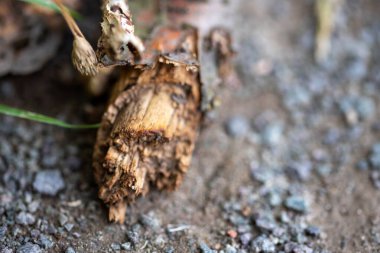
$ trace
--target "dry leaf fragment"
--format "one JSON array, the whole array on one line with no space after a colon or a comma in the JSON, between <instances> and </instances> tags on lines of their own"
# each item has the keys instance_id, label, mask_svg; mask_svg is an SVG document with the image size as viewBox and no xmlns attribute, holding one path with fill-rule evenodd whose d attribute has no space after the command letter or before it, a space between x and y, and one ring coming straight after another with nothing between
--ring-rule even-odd
<instances>
[{"instance_id":1,"label":"dry leaf fragment","mask_svg":"<svg viewBox=\"0 0 380 253\"><path fill-rule=\"evenodd\" d=\"M102 30L102 34L98 42L98 46L97 55L101 63L106 66L116 64L120 64L133 62L134 59L140 59L144 48L143 44L139 37L135 36L134 31L134 27L131 14L126 0L104 0L102 5L103 19L101 24Z\"/></svg>"}]
</instances>

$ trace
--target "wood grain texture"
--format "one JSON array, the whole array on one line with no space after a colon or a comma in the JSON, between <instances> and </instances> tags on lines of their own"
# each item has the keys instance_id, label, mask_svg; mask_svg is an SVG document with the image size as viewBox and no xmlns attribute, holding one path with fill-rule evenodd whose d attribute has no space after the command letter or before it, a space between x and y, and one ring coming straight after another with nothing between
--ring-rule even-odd
<instances>
[{"instance_id":1,"label":"wood grain texture","mask_svg":"<svg viewBox=\"0 0 380 253\"><path fill-rule=\"evenodd\" d=\"M126 67L120 79L115 85L106 111L103 117L101 127L98 132L94 153L94 168L95 178L99 186L99 196L109 207L109 219L121 223L125 220L125 203L129 203L139 196L145 194L152 188L171 191L178 187L189 167L202 115L200 110L201 88L198 61L197 30L190 27L185 28L161 27L154 32L152 38L147 44L147 50L144 54L140 64Z\"/></svg>"}]
</instances>

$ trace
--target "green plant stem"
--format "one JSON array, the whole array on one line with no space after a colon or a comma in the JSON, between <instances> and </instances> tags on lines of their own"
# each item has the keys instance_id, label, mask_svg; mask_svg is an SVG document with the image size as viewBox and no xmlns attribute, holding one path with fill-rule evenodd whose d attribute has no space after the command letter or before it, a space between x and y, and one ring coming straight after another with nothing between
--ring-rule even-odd
<instances>
[{"instance_id":1,"label":"green plant stem","mask_svg":"<svg viewBox=\"0 0 380 253\"><path fill-rule=\"evenodd\" d=\"M6 105L0 104L0 114L4 114L10 116L26 119L38 122L57 126L65 128L74 129L93 129L97 128L101 125L99 124L70 124L60 120L47 116L40 114L11 107Z\"/></svg>"},{"instance_id":2,"label":"green plant stem","mask_svg":"<svg viewBox=\"0 0 380 253\"><path fill-rule=\"evenodd\" d=\"M60 12L60 10L58 6L54 3L50 1L46 0L18 0L20 1L32 4L34 4L51 9L57 12ZM72 16L76 19L78 20L82 19L82 17L79 13L74 10L70 9L69 11Z\"/></svg>"}]
</instances>

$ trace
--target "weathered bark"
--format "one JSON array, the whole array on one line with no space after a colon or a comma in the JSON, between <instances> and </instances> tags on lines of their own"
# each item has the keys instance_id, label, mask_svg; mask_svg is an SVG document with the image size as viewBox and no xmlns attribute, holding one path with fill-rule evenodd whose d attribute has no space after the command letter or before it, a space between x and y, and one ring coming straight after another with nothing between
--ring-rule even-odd
<instances>
[{"instance_id":1,"label":"weathered bark","mask_svg":"<svg viewBox=\"0 0 380 253\"><path fill-rule=\"evenodd\" d=\"M123 222L125 213L125 202L129 203L134 200L137 196L146 194L151 187L163 190L174 190L179 186L190 164L201 118L200 104L201 96L201 87L198 62L197 32L195 28L184 28L162 27L155 32L152 39L147 45L148 50L143 54L141 64L126 67L123 75L115 86L107 109L102 120L102 125L98 132L94 155L94 166L95 178L100 187L99 197L110 206L109 219L118 222Z\"/></svg>"}]
</instances>

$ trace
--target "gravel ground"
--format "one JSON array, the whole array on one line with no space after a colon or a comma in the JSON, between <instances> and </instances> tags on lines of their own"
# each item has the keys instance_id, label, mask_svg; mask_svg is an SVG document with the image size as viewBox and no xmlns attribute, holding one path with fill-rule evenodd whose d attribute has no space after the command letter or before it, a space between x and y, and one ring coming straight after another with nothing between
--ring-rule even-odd
<instances>
[{"instance_id":1,"label":"gravel ground","mask_svg":"<svg viewBox=\"0 0 380 253\"><path fill-rule=\"evenodd\" d=\"M321 65L315 64L312 59L314 23L312 13L312 1L238 0L232 7L235 14L228 25L235 25L233 32L239 54L235 60L243 85L239 88L225 87L221 94L222 106L213 113L214 122L202 131L187 178L179 190L173 193L153 193L128 208L126 222L122 225L107 223L106 209L97 198L97 189L92 178L91 155L96 131L73 131L7 117L0 116L0 252L199 252L208 253L260 252L311 253L344 252L380 252L380 120L379 81L380 55L377 50L380 42L379 3L370 0L362 1L347 0L337 17L337 29L333 37L333 47L329 61ZM8 76L0 80L0 102L52 115L73 122L96 121L104 103L87 98L69 64L68 53L71 45L64 45L59 56L40 73L24 77Z\"/></svg>"}]
</instances>

